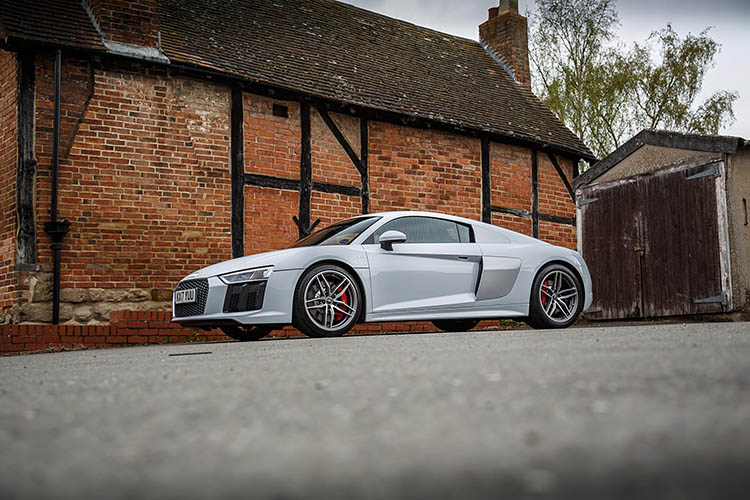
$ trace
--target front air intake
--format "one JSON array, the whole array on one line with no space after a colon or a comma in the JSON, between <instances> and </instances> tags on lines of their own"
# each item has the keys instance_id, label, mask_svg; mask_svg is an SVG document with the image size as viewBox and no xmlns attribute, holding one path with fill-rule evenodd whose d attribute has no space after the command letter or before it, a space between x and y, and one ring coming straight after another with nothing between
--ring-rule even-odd
<instances>
[{"instance_id":1,"label":"front air intake","mask_svg":"<svg viewBox=\"0 0 750 500\"><path fill-rule=\"evenodd\" d=\"M228 285L223 308L223 312L228 313L259 310L262 308L267 281L256 281L256 282Z\"/></svg>"}]
</instances>

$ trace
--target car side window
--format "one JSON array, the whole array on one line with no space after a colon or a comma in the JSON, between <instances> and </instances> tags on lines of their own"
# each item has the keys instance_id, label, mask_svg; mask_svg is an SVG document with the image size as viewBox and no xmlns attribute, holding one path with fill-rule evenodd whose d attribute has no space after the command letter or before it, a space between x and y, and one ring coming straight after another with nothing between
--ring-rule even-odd
<instances>
[{"instance_id":1,"label":"car side window","mask_svg":"<svg viewBox=\"0 0 750 500\"><path fill-rule=\"evenodd\" d=\"M471 241L470 230L466 225L442 219L430 217L413 216L399 218L385 224L376 230L367 240L364 244L377 244L381 235L387 231L394 230L404 233L407 237L407 243L467 243Z\"/></svg>"}]
</instances>

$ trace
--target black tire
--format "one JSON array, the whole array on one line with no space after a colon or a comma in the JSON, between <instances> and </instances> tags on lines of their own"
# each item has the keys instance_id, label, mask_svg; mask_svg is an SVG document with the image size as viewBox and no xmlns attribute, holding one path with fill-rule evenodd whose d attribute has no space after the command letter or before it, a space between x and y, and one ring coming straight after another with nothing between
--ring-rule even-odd
<instances>
[{"instance_id":1,"label":"black tire","mask_svg":"<svg viewBox=\"0 0 750 500\"><path fill-rule=\"evenodd\" d=\"M224 326L220 327L224 334L235 340L245 342L259 340L269 334L274 329L270 326L261 325L249 326L231 325L233 326Z\"/></svg>"},{"instance_id":2,"label":"black tire","mask_svg":"<svg viewBox=\"0 0 750 500\"><path fill-rule=\"evenodd\" d=\"M560 264L550 264L541 269L535 278L532 286L530 299L529 316L523 320L534 329L547 329L566 328L575 322L582 310L584 298L584 292L582 284L574 272L569 268ZM574 288L576 294L570 297ZM560 279L559 285L556 279Z\"/></svg>"},{"instance_id":3,"label":"black tire","mask_svg":"<svg viewBox=\"0 0 750 500\"><path fill-rule=\"evenodd\" d=\"M295 290L293 312L293 325L308 337L336 337L344 335L359 321L363 307L363 296L356 279L349 271L337 265L329 264L321 264L308 269L301 278Z\"/></svg>"},{"instance_id":4,"label":"black tire","mask_svg":"<svg viewBox=\"0 0 750 500\"><path fill-rule=\"evenodd\" d=\"M446 320L433 320L432 322L435 327L446 332L462 332L470 330L476 326L479 322L479 320L473 319L456 319L454 320L448 319Z\"/></svg>"}]
</instances>

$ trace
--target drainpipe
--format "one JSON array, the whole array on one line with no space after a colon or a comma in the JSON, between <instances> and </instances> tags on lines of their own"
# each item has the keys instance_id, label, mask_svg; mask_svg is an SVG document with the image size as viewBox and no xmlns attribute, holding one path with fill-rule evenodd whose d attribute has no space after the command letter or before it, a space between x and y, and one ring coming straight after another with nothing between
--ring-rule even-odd
<instances>
[{"instance_id":1,"label":"drainpipe","mask_svg":"<svg viewBox=\"0 0 750 500\"><path fill-rule=\"evenodd\" d=\"M60 114L61 50L57 48L55 60L54 83L55 88L54 107L52 164L51 183L51 201L50 220L45 225L45 231L52 238L53 262L53 313L52 321L54 325L59 324L60 292L60 259L63 239L69 228L70 223L66 220L58 220L57 208L58 202L58 178L59 156Z\"/></svg>"}]
</instances>

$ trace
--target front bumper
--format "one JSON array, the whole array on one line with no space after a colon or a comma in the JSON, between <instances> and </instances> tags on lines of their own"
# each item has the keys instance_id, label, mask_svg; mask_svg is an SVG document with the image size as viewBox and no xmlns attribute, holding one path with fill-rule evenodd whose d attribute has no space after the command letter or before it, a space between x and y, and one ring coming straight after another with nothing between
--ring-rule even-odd
<instances>
[{"instance_id":1,"label":"front bumper","mask_svg":"<svg viewBox=\"0 0 750 500\"><path fill-rule=\"evenodd\" d=\"M173 294L172 321L185 326L199 326L206 327L233 324L253 325L260 324L273 324L278 325L291 324L294 288L302 270L287 270L283 271L274 271L268 279L266 285L262 308L257 310L225 313L224 307L228 286L216 276L207 277L208 289L203 313L179 317ZM181 282L194 281L192 279Z\"/></svg>"}]
</instances>

